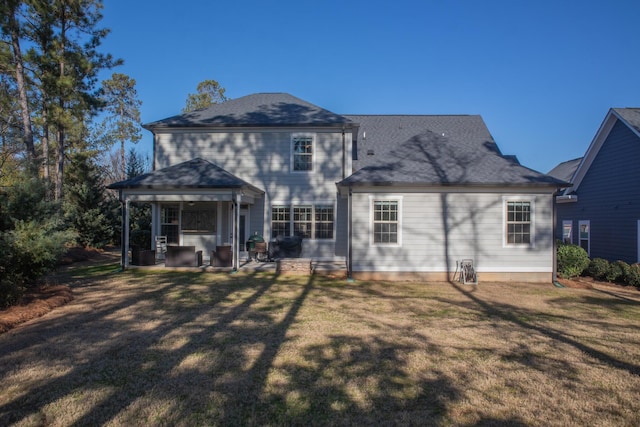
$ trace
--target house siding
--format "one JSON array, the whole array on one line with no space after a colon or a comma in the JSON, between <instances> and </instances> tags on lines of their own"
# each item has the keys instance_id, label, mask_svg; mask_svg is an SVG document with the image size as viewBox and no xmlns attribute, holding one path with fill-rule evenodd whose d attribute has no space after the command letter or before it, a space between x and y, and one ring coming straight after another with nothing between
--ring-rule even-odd
<instances>
[{"instance_id":1,"label":"house siding","mask_svg":"<svg viewBox=\"0 0 640 427\"><path fill-rule=\"evenodd\" d=\"M622 260L628 263L638 262L638 219L640 219L640 166L640 139L624 123L618 120L612 128L585 175L577 191L578 202L557 204L557 218L556 235L559 239L562 234L562 220L571 220L573 227L573 242L578 244L578 220L589 220L591 229L590 244L590 258L604 258L611 261Z\"/></svg>"},{"instance_id":2,"label":"house siding","mask_svg":"<svg viewBox=\"0 0 640 427\"><path fill-rule=\"evenodd\" d=\"M258 232L267 239L271 240L271 205L275 203L298 204L330 203L335 207L334 239L326 240L305 239L302 256L318 259L336 259L345 255L346 240L346 226L343 222L344 205L338 206L335 183L344 178L342 149L343 145L347 151L344 159L351 159L351 134L321 129L294 129L248 130L229 132L206 129L204 130L173 130L165 133L156 131L155 168L163 168L199 157L209 161L228 171L265 192L263 197L250 206L250 233ZM314 134L314 170L307 172L291 171L291 139L294 134Z\"/></svg>"},{"instance_id":3,"label":"house siding","mask_svg":"<svg viewBox=\"0 0 640 427\"><path fill-rule=\"evenodd\" d=\"M509 273L549 273L547 279L551 280L553 242L552 236L553 198L551 193L454 192L433 192L427 193L411 193L377 194L373 197L401 197L402 209L402 243L398 246L377 246L371 244L370 193L353 194L354 229L353 246L353 263L355 271L374 271L455 272L457 260L472 258L478 272ZM514 247L504 245L504 219L505 197L517 196L534 202L534 243L532 247Z\"/></svg>"}]
</instances>

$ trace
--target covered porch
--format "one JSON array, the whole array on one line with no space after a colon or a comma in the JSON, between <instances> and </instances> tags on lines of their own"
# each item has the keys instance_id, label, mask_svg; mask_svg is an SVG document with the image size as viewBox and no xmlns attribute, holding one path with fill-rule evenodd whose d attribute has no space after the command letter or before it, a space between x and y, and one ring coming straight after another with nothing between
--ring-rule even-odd
<instances>
[{"instance_id":1,"label":"covered porch","mask_svg":"<svg viewBox=\"0 0 640 427\"><path fill-rule=\"evenodd\" d=\"M156 241L166 242L167 247L171 246L183 248L188 252L193 248L194 256L201 257L193 264L211 264L211 258L216 250L224 249L231 254L231 268L237 271L244 256L244 243L248 237L249 208L256 203L263 203L263 191L206 160L198 158L127 180L111 184L108 188L118 190L122 208L122 243L121 264L123 268L129 268L131 264L129 255L131 234L129 220L132 203L150 203L152 208L151 246L141 250L156 251L154 255L156 260L166 263L167 252L160 256L160 248L156 247Z\"/></svg>"}]
</instances>

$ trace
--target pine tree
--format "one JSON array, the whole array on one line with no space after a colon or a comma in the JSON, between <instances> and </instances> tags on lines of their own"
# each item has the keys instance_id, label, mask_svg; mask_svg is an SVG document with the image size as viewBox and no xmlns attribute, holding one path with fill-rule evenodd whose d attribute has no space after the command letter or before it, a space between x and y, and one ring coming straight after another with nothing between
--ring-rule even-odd
<instances>
[{"instance_id":1,"label":"pine tree","mask_svg":"<svg viewBox=\"0 0 640 427\"><path fill-rule=\"evenodd\" d=\"M110 139L116 142L120 142L121 166L121 179L125 179L127 169L125 153L125 143L129 141L135 144L141 139L140 118L140 110L141 102L137 97L137 92L135 88L136 81L125 74L117 73L113 73L111 78L102 82L102 99L106 106L106 110L108 114L103 123L103 126Z\"/></svg>"},{"instance_id":2,"label":"pine tree","mask_svg":"<svg viewBox=\"0 0 640 427\"><path fill-rule=\"evenodd\" d=\"M102 178L102 174L89 155L85 152L79 152L72 157L65 183L65 196L64 205L65 218L69 226L76 231L78 243L85 247L91 247L102 248L111 242L114 233L113 226L114 219L111 217L110 208Z\"/></svg>"}]
</instances>

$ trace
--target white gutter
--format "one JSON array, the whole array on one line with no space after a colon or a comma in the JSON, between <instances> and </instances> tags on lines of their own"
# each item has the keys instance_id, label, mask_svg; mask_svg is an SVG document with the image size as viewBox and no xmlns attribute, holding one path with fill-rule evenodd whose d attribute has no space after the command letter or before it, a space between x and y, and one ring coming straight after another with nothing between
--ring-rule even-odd
<instances>
[{"instance_id":1,"label":"white gutter","mask_svg":"<svg viewBox=\"0 0 640 427\"><path fill-rule=\"evenodd\" d=\"M570 195L568 195L556 196L556 203L574 203L578 201L578 196L574 194Z\"/></svg>"}]
</instances>

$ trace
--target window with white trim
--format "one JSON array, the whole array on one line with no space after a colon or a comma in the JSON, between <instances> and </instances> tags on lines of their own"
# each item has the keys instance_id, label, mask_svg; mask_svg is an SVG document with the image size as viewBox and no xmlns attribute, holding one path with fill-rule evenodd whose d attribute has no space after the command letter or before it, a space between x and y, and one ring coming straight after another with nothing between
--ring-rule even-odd
<instances>
[{"instance_id":1,"label":"window with white trim","mask_svg":"<svg viewBox=\"0 0 640 427\"><path fill-rule=\"evenodd\" d=\"M274 205L272 208L272 237L283 236L291 236L290 211L290 206L278 205Z\"/></svg>"},{"instance_id":2,"label":"window with white trim","mask_svg":"<svg viewBox=\"0 0 640 427\"><path fill-rule=\"evenodd\" d=\"M372 200L372 244L390 244L394 245L400 243L400 204L399 200Z\"/></svg>"},{"instance_id":3,"label":"window with white trim","mask_svg":"<svg viewBox=\"0 0 640 427\"><path fill-rule=\"evenodd\" d=\"M272 205L271 237L275 238L279 236L289 236L293 235L309 239L334 239L334 208L332 205L322 204L315 205L311 204L302 204L298 205Z\"/></svg>"},{"instance_id":4,"label":"window with white trim","mask_svg":"<svg viewBox=\"0 0 640 427\"><path fill-rule=\"evenodd\" d=\"M312 215L313 207L311 206L293 206L293 225L294 235L304 238L312 238L312 231L313 221L312 222L313 213Z\"/></svg>"},{"instance_id":5,"label":"window with white trim","mask_svg":"<svg viewBox=\"0 0 640 427\"><path fill-rule=\"evenodd\" d=\"M180 214L178 205L161 205L161 218L160 222L161 234L162 235L167 237L167 243L175 244L179 244L179 226Z\"/></svg>"},{"instance_id":6,"label":"window with white trim","mask_svg":"<svg viewBox=\"0 0 640 427\"><path fill-rule=\"evenodd\" d=\"M291 160L292 170L296 172L302 172L313 171L314 149L314 135L310 134L293 134L291 141Z\"/></svg>"},{"instance_id":7,"label":"window with white trim","mask_svg":"<svg viewBox=\"0 0 640 427\"><path fill-rule=\"evenodd\" d=\"M572 220L563 220L562 223L562 239L563 243L568 244L572 244L573 242L573 233L572 228L573 224Z\"/></svg>"},{"instance_id":8,"label":"window with white trim","mask_svg":"<svg viewBox=\"0 0 640 427\"><path fill-rule=\"evenodd\" d=\"M579 244L587 253L590 257L590 220L580 220L579 223Z\"/></svg>"},{"instance_id":9,"label":"window with white trim","mask_svg":"<svg viewBox=\"0 0 640 427\"><path fill-rule=\"evenodd\" d=\"M314 231L316 239L333 239L334 233L334 207L329 205L316 205L315 208L315 216Z\"/></svg>"},{"instance_id":10,"label":"window with white trim","mask_svg":"<svg viewBox=\"0 0 640 427\"><path fill-rule=\"evenodd\" d=\"M532 219L533 213L533 203L529 200L506 200L505 207L506 211L505 220L505 227L506 245L513 246L531 246L533 242L533 223Z\"/></svg>"}]
</instances>

